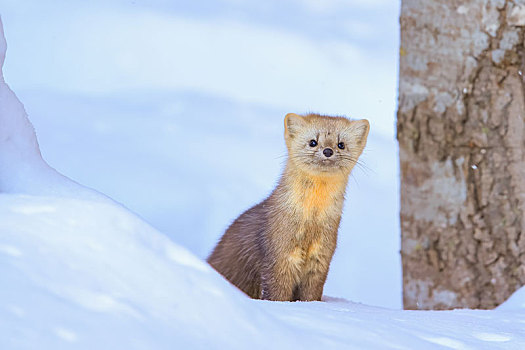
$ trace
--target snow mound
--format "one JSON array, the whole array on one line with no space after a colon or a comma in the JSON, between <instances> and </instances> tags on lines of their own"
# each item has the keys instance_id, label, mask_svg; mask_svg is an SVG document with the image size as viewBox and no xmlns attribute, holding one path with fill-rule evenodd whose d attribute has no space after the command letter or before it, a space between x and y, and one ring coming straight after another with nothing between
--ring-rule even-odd
<instances>
[{"instance_id":1,"label":"snow mound","mask_svg":"<svg viewBox=\"0 0 525 350\"><path fill-rule=\"evenodd\" d=\"M6 194L0 194L0 322L0 349L64 349L277 349L382 349L397 348L430 349L482 349L486 348L513 349L525 348L525 335L522 331L525 317L523 312L512 312L462 310L443 312L389 310L357 304L334 298L325 298L325 302L285 303L251 300L224 280L206 264L118 205L82 199Z\"/></svg>"},{"instance_id":2,"label":"snow mound","mask_svg":"<svg viewBox=\"0 0 525 350\"><path fill-rule=\"evenodd\" d=\"M60 174L49 166L42 158L34 129L22 104L5 82L2 70L5 58L7 46L3 31L3 26L0 18L0 144L0 193L20 193L44 195L57 195L78 196L86 198L95 198L107 200L105 197L76 183Z\"/></svg>"},{"instance_id":3,"label":"snow mound","mask_svg":"<svg viewBox=\"0 0 525 350\"><path fill-rule=\"evenodd\" d=\"M230 286L210 267L122 208L113 204L76 199L7 195L0 195L0 285L10 287L0 289L0 349L31 348L40 343L42 349L58 349L69 343L80 349L116 349L211 348L221 343L236 348L250 339L262 345L267 342L252 324L280 333L264 314L253 310L257 305L248 305L249 300L239 291Z\"/></svg>"},{"instance_id":4,"label":"snow mound","mask_svg":"<svg viewBox=\"0 0 525 350\"><path fill-rule=\"evenodd\" d=\"M510 311L514 310L517 311L522 310L520 311L525 311L525 285L512 294L504 303L500 305L497 309L503 311Z\"/></svg>"},{"instance_id":5,"label":"snow mound","mask_svg":"<svg viewBox=\"0 0 525 350\"><path fill-rule=\"evenodd\" d=\"M0 289L0 349L32 349L38 344L39 348L55 349L70 345L80 349L113 349L212 348L221 343L237 349L250 340L264 345L268 342L252 323L278 334L282 332L271 323L263 312L254 312L246 296L228 283L208 265L174 243L124 208L103 195L79 185L51 168L42 158L34 130L21 103L2 78L0 85L0 285L9 287ZM6 42L2 30L0 34L0 55L2 67L5 58Z\"/></svg>"},{"instance_id":6,"label":"snow mound","mask_svg":"<svg viewBox=\"0 0 525 350\"><path fill-rule=\"evenodd\" d=\"M265 341L248 320L254 320L259 326L269 322L263 312L251 317L252 307L247 307L247 297L222 279L211 267L168 239L121 206L98 193L82 186L55 171L42 159L35 132L22 104L2 79L0 83L0 285L7 288L0 288L0 349L32 349L37 345L44 349L55 349L70 345L82 349L112 349L213 348L218 341L236 347L250 339L263 345ZM1 65L5 59L6 43L2 29L0 41ZM269 324L265 326L278 334L280 330Z\"/></svg>"},{"instance_id":7,"label":"snow mound","mask_svg":"<svg viewBox=\"0 0 525 350\"><path fill-rule=\"evenodd\" d=\"M2 68L4 64L7 47L7 45L3 29L3 25L0 17L0 67L1 69ZM4 81L3 74L3 72L0 68L0 74L0 78L2 82Z\"/></svg>"},{"instance_id":8,"label":"snow mound","mask_svg":"<svg viewBox=\"0 0 525 350\"><path fill-rule=\"evenodd\" d=\"M375 308L326 297L325 302L285 303L251 300L223 279L209 266L125 209L104 196L77 184L55 171L42 159L34 130L20 102L2 79L0 89L0 349L280 349L384 349L391 348L442 349L525 348L525 314L521 312L476 311L468 310L449 312L414 312ZM3 65L6 47L5 40L0 30L0 60Z\"/></svg>"}]
</instances>

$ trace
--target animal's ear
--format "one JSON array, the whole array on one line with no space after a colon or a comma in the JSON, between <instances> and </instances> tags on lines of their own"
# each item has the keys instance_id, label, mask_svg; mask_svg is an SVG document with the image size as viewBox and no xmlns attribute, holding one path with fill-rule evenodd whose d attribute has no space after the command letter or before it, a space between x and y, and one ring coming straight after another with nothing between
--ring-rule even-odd
<instances>
[{"instance_id":1,"label":"animal's ear","mask_svg":"<svg viewBox=\"0 0 525 350\"><path fill-rule=\"evenodd\" d=\"M293 138L297 133L306 123L306 122L303 117L294 113L288 113L285 117L284 121L285 131L285 137Z\"/></svg>"},{"instance_id":2,"label":"animal's ear","mask_svg":"<svg viewBox=\"0 0 525 350\"><path fill-rule=\"evenodd\" d=\"M361 151L363 150L365 146L367 141L367 137L369 133L370 125L368 121L369 120L363 119L362 120L352 121L351 120L351 124L352 136Z\"/></svg>"}]
</instances>

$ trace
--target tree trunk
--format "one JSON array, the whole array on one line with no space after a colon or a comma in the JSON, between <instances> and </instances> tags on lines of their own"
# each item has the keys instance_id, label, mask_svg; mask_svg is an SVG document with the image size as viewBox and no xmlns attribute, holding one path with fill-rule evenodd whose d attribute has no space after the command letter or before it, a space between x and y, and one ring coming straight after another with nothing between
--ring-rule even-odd
<instances>
[{"instance_id":1,"label":"tree trunk","mask_svg":"<svg viewBox=\"0 0 525 350\"><path fill-rule=\"evenodd\" d=\"M401 173L401 216L404 307L408 309L493 308L507 299L516 289L525 284L525 126L524 93L525 51L523 46L525 27L525 1L493 0L402 0L398 127Z\"/></svg>"}]
</instances>

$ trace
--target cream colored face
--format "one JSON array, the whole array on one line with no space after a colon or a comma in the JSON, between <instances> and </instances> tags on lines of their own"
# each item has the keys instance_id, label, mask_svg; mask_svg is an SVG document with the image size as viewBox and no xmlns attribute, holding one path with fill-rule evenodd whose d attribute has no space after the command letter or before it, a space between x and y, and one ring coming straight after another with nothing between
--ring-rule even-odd
<instances>
[{"instance_id":1,"label":"cream colored face","mask_svg":"<svg viewBox=\"0 0 525 350\"><path fill-rule=\"evenodd\" d=\"M345 118L314 115L301 116L291 113L285 117L285 138L288 149L290 161L303 170L315 173L349 173L355 165L365 146L369 130L369 124L367 120L351 121Z\"/></svg>"}]
</instances>

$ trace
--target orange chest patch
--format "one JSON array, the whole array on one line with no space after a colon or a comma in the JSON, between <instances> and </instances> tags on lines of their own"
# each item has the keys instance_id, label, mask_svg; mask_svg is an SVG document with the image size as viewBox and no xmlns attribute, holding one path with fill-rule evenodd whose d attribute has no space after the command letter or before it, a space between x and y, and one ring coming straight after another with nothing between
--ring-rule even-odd
<instances>
[{"instance_id":1,"label":"orange chest patch","mask_svg":"<svg viewBox=\"0 0 525 350\"><path fill-rule=\"evenodd\" d=\"M333 197L333 191L328 184L324 183L315 183L314 185L304 190L303 205L304 209L308 211L313 210L323 211L331 204L331 200Z\"/></svg>"},{"instance_id":2,"label":"orange chest patch","mask_svg":"<svg viewBox=\"0 0 525 350\"><path fill-rule=\"evenodd\" d=\"M306 185L300 183L296 184L294 191L295 193L295 200L299 206L303 208L303 212L306 214L316 213L317 214L329 211L332 206L334 206L336 199L341 191L341 184L322 180L317 180Z\"/></svg>"}]
</instances>

